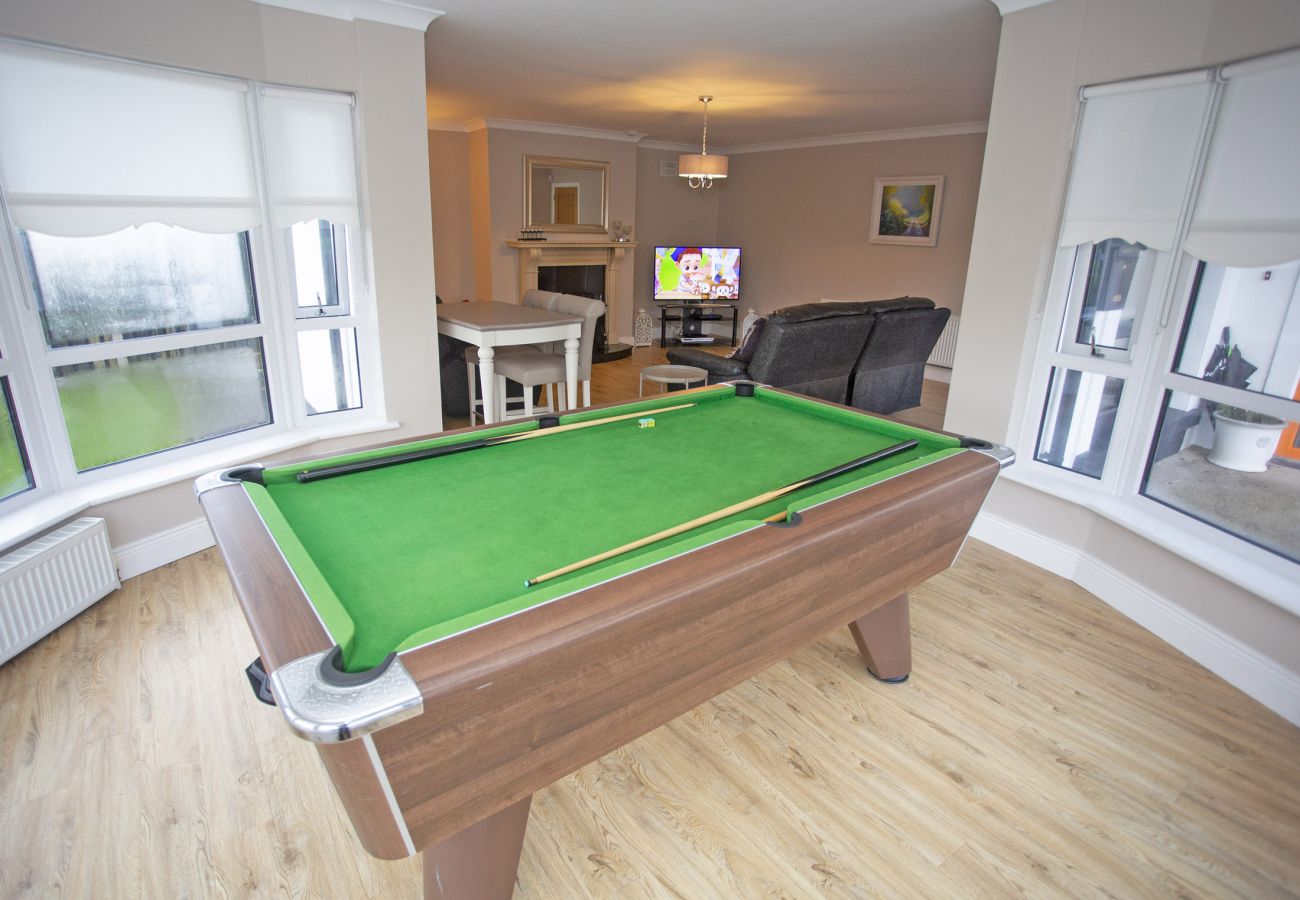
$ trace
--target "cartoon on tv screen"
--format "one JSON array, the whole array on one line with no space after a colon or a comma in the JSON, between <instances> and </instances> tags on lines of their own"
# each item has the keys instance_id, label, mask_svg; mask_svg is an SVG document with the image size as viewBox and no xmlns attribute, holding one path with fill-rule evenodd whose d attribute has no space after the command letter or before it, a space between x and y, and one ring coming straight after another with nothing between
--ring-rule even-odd
<instances>
[{"instance_id":1,"label":"cartoon on tv screen","mask_svg":"<svg viewBox=\"0 0 1300 900\"><path fill-rule=\"evenodd\" d=\"M654 298L658 300L735 300L739 298L740 248L658 247L655 251L654 282Z\"/></svg>"}]
</instances>

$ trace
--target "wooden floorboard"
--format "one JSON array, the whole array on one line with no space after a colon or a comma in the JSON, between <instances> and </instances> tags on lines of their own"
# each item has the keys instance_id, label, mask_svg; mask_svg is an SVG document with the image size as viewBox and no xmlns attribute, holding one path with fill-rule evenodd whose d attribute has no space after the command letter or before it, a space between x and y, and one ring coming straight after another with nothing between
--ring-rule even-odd
<instances>
[{"instance_id":1,"label":"wooden floorboard","mask_svg":"<svg viewBox=\"0 0 1300 900\"><path fill-rule=\"evenodd\" d=\"M1070 583L972 540L954 568L913 594L914 675L904 686L880 685L865 672L847 628L838 630L769 670L537 794L515 892L518 898L913 897L1283 897L1300 895L1300 731ZM358 845L311 746L291 736L277 712L254 702L241 671L255 649L214 549L137 578L0 669L0 897L416 897L420 862L371 860ZM597 366L594 402L635 397L638 368L664 360L658 348L639 348L630 360ZM924 425L941 425L947 386L927 381L924 405L903 416Z\"/></svg>"}]
</instances>

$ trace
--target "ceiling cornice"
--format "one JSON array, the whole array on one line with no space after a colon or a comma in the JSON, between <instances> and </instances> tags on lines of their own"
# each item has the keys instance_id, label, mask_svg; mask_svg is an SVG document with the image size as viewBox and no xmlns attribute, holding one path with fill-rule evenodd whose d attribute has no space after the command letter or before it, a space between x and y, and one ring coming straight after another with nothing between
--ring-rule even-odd
<instances>
[{"instance_id":1,"label":"ceiling cornice","mask_svg":"<svg viewBox=\"0 0 1300 900\"><path fill-rule=\"evenodd\" d=\"M639 143L639 148L658 150L671 151L681 153L695 153L699 145L697 144L654 140L644 140Z\"/></svg>"},{"instance_id":2,"label":"ceiling cornice","mask_svg":"<svg viewBox=\"0 0 1300 900\"><path fill-rule=\"evenodd\" d=\"M460 133L468 133L473 130L467 122L441 121L436 121L430 120L427 125L427 130L434 131Z\"/></svg>"},{"instance_id":3,"label":"ceiling cornice","mask_svg":"<svg viewBox=\"0 0 1300 900\"><path fill-rule=\"evenodd\" d=\"M429 123L430 130L446 130L471 132L486 129L496 129L544 133L599 140L639 143L645 137L644 133L633 131L620 131L498 118L474 118L461 123ZM446 128L437 128L436 125L451 125Z\"/></svg>"},{"instance_id":4,"label":"ceiling cornice","mask_svg":"<svg viewBox=\"0 0 1300 900\"><path fill-rule=\"evenodd\" d=\"M714 151L720 155L739 154L851 144L920 139L987 132L987 122L968 122L942 125L846 134L803 139L732 146L718 146ZM428 121L428 130L457 133L467 133L487 129L518 130L595 139L637 143L639 148L683 153L696 152L697 144L642 139L644 135L609 130L493 118L475 118L464 122L446 121Z\"/></svg>"},{"instance_id":5,"label":"ceiling cornice","mask_svg":"<svg viewBox=\"0 0 1300 900\"><path fill-rule=\"evenodd\" d=\"M987 132L987 122L968 122L943 125L854 133L786 141L768 142L717 148L717 153L724 154L738 154L850 144L919 139Z\"/></svg>"},{"instance_id":6,"label":"ceiling cornice","mask_svg":"<svg viewBox=\"0 0 1300 900\"><path fill-rule=\"evenodd\" d=\"M1033 7L1045 4L1053 0L990 0L999 10L1000 15L1004 17L1009 14Z\"/></svg>"},{"instance_id":7,"label":"ceiling cornice","mask_svg":"<svg viewBox=\"0 0 1300 900\"><path fill-rule=\"evenodd\" d=\"M445 14L429 5L431 0L251 0L255 3L348 21L361 20L425 31L431 22Z\"/></svg>"}]
</instances>

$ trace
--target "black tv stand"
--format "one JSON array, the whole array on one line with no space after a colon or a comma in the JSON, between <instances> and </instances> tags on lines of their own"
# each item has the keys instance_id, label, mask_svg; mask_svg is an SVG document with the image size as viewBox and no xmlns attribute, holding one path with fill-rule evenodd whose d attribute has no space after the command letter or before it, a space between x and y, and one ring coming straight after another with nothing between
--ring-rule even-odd
<instances>
[{"instance_id":1,"label":"black tv stand","mask_svg":"<svg viewBox=\"0 0 1300 900\"><path fill-rule=\"evenodd\" d=\"M667 323L682 321L684 337L690 329L700 333L699 323L707 321L723 321L727 318L723 311L730 311L731 327L731 346L736 346L739 308L738 304L729 302L660 302L661 348L665 348L670 344L667 335ZM712 341L692 341L688 339L684 342L679 340L673 343L702 344L712 343ZM680 311L680 315L669 315L672 310ZM696 323L693 330L691 323Z\"/></svg>"}]
</instances>

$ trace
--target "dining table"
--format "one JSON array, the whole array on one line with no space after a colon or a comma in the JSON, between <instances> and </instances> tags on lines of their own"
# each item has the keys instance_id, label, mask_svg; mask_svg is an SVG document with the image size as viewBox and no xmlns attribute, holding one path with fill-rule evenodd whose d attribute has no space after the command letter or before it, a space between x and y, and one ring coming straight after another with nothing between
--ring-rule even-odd
<instances>
[{"instance_id":1,"label":"dining table","mask_svg":"<svg viewBox=\"0 0 1300 900\"><path fill-rule=\"evenodd\" d=\"M501 301L481 301L438 305L438 332L478 347L478 365L484 424L499 422L505 410L496 410L497 395L494 389L496 348L563 341L566 384L565 400L571 406L577 398L579 354L582 319L576 316Z\"/></svg>"}]
</instances>

